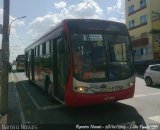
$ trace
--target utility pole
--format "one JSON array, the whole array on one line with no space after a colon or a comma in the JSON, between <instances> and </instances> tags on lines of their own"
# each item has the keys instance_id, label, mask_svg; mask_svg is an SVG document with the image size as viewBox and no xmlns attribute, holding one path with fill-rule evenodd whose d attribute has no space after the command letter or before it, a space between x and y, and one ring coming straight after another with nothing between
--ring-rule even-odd
<instances>
[{"instance_id":1,"label":"utility pole","mask_svg":"<svg viewBox=\"0 0 160 130\"><path fill-rule=\"evenodd\" d=\"M0 94L0 114L4 115L7 114L8 108L8 73L9 57L9 35L8 31L9 25L9 12L10 4L10 0L3 0L3 9L4 7L3 14L3 27L2 44L2 53L1 57L2 67L1 79Z\"/></svg>"}]
</instances>

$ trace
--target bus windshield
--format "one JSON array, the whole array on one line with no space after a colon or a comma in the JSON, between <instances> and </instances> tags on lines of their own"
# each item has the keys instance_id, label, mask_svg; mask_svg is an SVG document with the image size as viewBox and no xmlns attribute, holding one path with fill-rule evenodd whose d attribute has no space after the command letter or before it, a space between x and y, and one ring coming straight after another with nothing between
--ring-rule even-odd
<instances>
[{"instance_id":1,"label":"bus windshield","mask_svg":"<svg viewBox=\"0 0 160 130\"><path fill-rule=\"evenodd\" d=\"M25 57L18 57L16 60L16 62L23 63L25 62Z\"/></svg>"},{"instance_id":2,"label":"bus windshield","mask_svg":"<svg viewBox=\"0 0 160 130\"><path fill-rule=\"evenodd\" d=\"M74 71L74 77L79 80L84 81L89 81L94 82L101 81L99 82L106 81L111 81L122 80L131 77L133 74L133 60L132 55L131 46L129 42L129 36L123 36L115 34L72 34L72 41L73 57L74 65L73 63Z\"/></svg>"}]
</instances>

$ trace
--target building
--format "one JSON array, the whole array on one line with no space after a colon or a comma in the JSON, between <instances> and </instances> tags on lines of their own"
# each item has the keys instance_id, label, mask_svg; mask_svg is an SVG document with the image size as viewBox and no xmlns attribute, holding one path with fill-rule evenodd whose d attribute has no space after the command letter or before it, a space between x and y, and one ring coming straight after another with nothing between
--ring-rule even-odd
<instances>
[{"instance_id":1,"label":"building","mask_svg":"<svg viewBox=\"0 0 160 130\"><path fill-rule=\"evenodd\" d=\"M160 5L160 0L125 0L125 6L126 24L127 26L131 37L134 54L135 63L143 63L148 61L152 62L153 61L160 60Z\"/></svg>"}]
</instances>

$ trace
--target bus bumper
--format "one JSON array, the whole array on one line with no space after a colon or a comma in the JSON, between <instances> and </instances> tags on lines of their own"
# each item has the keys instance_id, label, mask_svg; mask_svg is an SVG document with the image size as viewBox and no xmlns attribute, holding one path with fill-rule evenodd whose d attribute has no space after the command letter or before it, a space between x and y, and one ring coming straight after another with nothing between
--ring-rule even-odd
<instances>
[{"instance_id":1,"label":"bus bumper","mask_svg":"<svg viewBox=\"0 0 160 130\"><path fill-rule=\"evenodd\" d=\"M76 93L72 92L67 94L66 95L65 101L67 106L83 106L87 105L102 104L106 103L113 102L120 100L131 98L134 96L135 86L133 86L127 89L116 92L103 93L97 94L84 94Z\"/></svg>"}]
</instances>

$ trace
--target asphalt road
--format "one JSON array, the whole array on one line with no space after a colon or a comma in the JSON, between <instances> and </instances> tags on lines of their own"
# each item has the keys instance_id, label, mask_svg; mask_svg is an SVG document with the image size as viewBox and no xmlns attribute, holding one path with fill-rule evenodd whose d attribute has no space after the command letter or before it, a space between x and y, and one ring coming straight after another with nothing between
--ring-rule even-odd
<instances>
[{"instance_id":1,"label":"asphalt road","mask_svg":"<svg viewBox=\"0 0 160 130\"><path fill-rule=\"evenodd\" d=\"M28 123L47 124L108 124L130 124L131 127L137 127L131 124L137 124L142 126L146 126L150 128L157 128L157 125L160 124L160 86L155 86L149 87L145 85L143 78L136 77L136 85L135 94L134 98L129 99L113 103L107 104L98 105L82 107L74 108L69 108L61 104L55 100L51 101L43 91L34 85L29 83L23 72L18 73L12 73L12 78L16 84L17 92L18 90L19 100L22 108L21 112L22 122Z\"/></svg>"}]
</instances>

